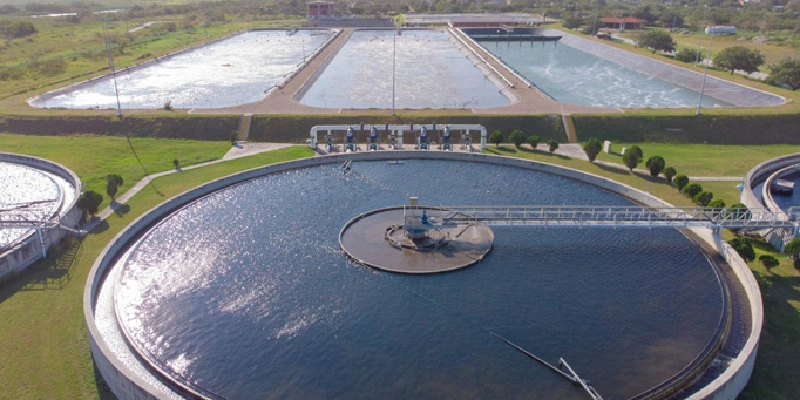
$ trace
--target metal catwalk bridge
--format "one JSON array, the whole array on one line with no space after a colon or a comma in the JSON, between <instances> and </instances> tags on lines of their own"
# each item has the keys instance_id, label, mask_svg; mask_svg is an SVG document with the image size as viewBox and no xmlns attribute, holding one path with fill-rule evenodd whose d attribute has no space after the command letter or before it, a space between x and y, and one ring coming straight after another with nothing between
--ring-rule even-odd
<instances>
[{"instance_id":1,"label":"metal catwalk bridge","mask_svg":"<svg viewBox=\"0 0 800 400\"><path fill-rule=\"evenodd\" d=\"M703 227L715 229L751 229L780 228L791 229L797 235L800 224L800 209L791 209L787 212L776 212L763 209L720 209L700 207L681 208L673 207L629 206L593 206L571 205L547 206L477 206L443 206L437 207L419 206L430 210L430 224L531 225L561 227L662 228L680 228Z\"/></svg>"}]
</instances>

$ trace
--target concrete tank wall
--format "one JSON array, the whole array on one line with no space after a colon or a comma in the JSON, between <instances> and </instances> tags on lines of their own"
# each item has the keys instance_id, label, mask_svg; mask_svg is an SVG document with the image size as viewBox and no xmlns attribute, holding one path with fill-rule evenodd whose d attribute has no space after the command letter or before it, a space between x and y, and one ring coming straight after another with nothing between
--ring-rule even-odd
<instances>
[{"instance_id":1,"label":"concrete tank wall","mask_svg":"<svg viewBox=\"0 0 800 400\"><path fill-rule=\"evenodd\" d=\"M15 245L0 255L0 281L21 272L41 258L43 241L45 250L69 235L68 231L56 228L54 229L42 229L42 242L35 232L21 240ZM72 228L77 226L80 220L81 212L76 205L81 193L81 183L78 177L73 172L62 165L41 158L0 152L0 162L19 164L45 171L61 178L73 185L74 191L73 201L69 204L64 204L55 219L65 226Z\"/></svg>"},{"instance_id":2,"label":"concrete tank wall","mask_svg":"<svg viewBox=\"0 0 800 400\"><path fill-rule=\"evenodd\" d=\"M752 209L765 207L770 210L775 211L780 210L770 196L765 197L763 202L758 199L752 189L763 182L767 182L771 175L787 167L800 163L800 153L778 157L762 162L749 171L745 177L744 186L741 196L740 201L748 207ZM764 231L763 236L773 247L782 251L786 243L786 239L791 237L791 232L784 229L772 229ZM768 190L766 184L764 190Z\"/></svg>"},{"instance_id":3,"label":"concrete tank wall","mask_svg":"<svg viewBox=\"0 0 800 400\"><path fill-rule=\"evenodd\" d=\"M498 164L545 172L585 182L616 193L643 204L657 206L670 206L669 204L649 194L617 182L581 171L515 158L466 153L422 151L408 151L396 152L380 151L315 157L277 164L246 171L213 181L169 199L137 219L117 235L107 246L92 267L84 291L84 313L88 327L90 346L97 367L113 392L121 399L145 399L170 397L148 382L154 378L145 379L131 372L109 348L98 331L94 318L95 303L97 291L103 283L107 268L111 265L119 252L138 234L164 216L200 197L234 184L273 173L331 163L341 163L347 160L432 159ZM750 335L744 348L722 375L703 388L691 398L735 399L750 377L757 350L763 318L763 311L760 292L757 283L744 262L727 244L717 238L707 229L695 230L698 235L711 244L726 258L744 287L750 304L750 311L753 322Z\"/></svg>"}]
</instances>

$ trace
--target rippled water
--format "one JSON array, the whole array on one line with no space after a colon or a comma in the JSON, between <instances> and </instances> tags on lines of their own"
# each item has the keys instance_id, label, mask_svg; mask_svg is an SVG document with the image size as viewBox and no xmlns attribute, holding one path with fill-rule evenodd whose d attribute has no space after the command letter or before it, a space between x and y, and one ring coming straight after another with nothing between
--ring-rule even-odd
<instances>
[{"instance_id":1,"label":"rippled water","mask_svg":"<svg viewBox=\"0 0 800 400\"><path fill-rule=\"evenodd\" d=\"M48 221L59 212L64 204L71 204L74 199L74 187L65 180L59 177L44 171L19 164L0 162L0 216L3 220L22 221ZM22 229L2 228L0 232L0 250L29 235L33 231L29 229Z\"/></svg>"},{"instance_id":2,"label":"rippled water","mask_svg":"<svg viewBox=\"0 0 800 400\"><path fill-rule=\"evenodd\" d=\"M699 93L662 80L650 75L638 72L597 56L576 49L562 42L510 42L480 41L482 46L497 56L531 82L558 101L589 106L631 108L659 108L696 107L699 100ZM730 106L729 104L704 95L703 107Z\"/></svg>"},{"instance_id":3,"label":"rippled water","mask_svg":"<svg viewBox=\"0 0 800 400\"><path fill-rule=\"evenodd\" d=\"M440 161L408 161L402 165L383 162L353 162L351 174L334 165L299 170L260 178L220 191L180 209L147 232L127 252L115 294L118 317L133 344L153 362L180 379L224 397L237 399L260 398L581 398L585 393L490 334L494 331L554 364L561 356L607 398L625 398L638 393L676 373L701 351L715 330L722 308L716 274L694 244L675 230L537 228L520 226L495 228L496 247L481 264L457 272L426 276L401 275L374 271L347 261L338 248L337 234L346 221L363 211L405 203L409 195L421 196L421 203L433 205L510 204L629 204L626 200L596 188L556 176L500 166Z\"/></svg>"},{"instance_id":4,"label":"rippled water","mask_svg":"<svg viewBox=\"0 0 800 400\"><path fill-rule=\"evenodd\" d=\"M333 34L330 30L301 30L292 35L286 35L283 30L245 32L224 40L170 57L162 57L158 61L136 69L118 72L116 76L121 106L125 108L162 108L168 100L174 108L189 108L202 107L209 108L234 106L260 100L266 96L265 91L284 81L284 76L296 70L306 55L310 55ZM40 96L30 103L37 107L94 108L116 108L114 83L110 76L100 80L78 85L56 93Z\"/></svg>"},{"instance_id":5,"label":"rippled water","mask_svg":"<svg viewBox=\"0 0 800 400\"><path fill-rule=\"evenodd\" d=\"M299 102L310 106L332 108L392 108L392 98L394 85L395 108L470 108L493 107L508 105L511 101L501 93L497 85L485 78L484 74L455 46L446 32L441 30L402 30L401 35L395 35L393 30L357 30L352 35Z\"/></svg>"}]
</instances>

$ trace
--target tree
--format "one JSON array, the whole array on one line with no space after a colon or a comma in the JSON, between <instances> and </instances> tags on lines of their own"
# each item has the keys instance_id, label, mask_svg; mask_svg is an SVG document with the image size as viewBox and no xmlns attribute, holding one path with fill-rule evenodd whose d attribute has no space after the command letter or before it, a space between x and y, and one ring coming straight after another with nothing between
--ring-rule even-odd
<instances>
[{"instance_id":1,"label":"tree","mask_svg":"<svg viewBox=\"0 0 800 400\"><path fill-rule=\"evenodd\" d=\"M590 162L594 162L597 156L600 152L602 148L602 145L596 137L590 137L586 144L584 145L583 149L587 155Z\"/></svg>"},{"instance_id":2,"label":"tree","mask_svg":"<svg viewBox=\"0 0 800 400\"><path fill-rule=\"evenodd\" d=\"M748 219L751 217L751 213L746 205L742 203L733 203L730 207L726 209L726 214L731 218L735 220L742 219Z\"/></svg>"},{"instance_id":3,"label":"tree","mask_svg":"<svg viewBox=\"0 0 800 400\"><path fill-rule=\"evenodd\" d=\"M762 255L758 258L762 265L763 265L768 269L778 266L780 263L778 259L770 255Z\"/></svg>"},{"instance_id":4,"label":"tree","mask_svg":"<svg viewBox=\"0 0 800 400\"><path fill-rule=\"evenodd\" d=\"M654 53L657 51L671 52L675 50L676 41L674 41L669 33L661 30L649 30L639 35L638 40L638 44L643 47L648 48Z\"/></svg>"},{"instance_id":5,"label":"tree","mask_svg":"<svg viewBox=\"0 0 800 400\"><path fill-rule=\"evenodd\" d=\"M716 209L724 209L726 205L723 199L717 198L712 200L712 201L708 203L708 207Z\"/></svg>"},{"instance_id":6,"label":"tree","mask_svg":"<svg viewBox=\"0 0 800 400\"><path fill-rule=\"evenodd\" d=\"M677 52L674 57L675 60L683 62L694 62L699 59L702 54L700 54L700 51L694 48L683 48Z\"/></svg>"},{"instance_id":7,"label":"tree","mask_svg":"<svg viewBox=\"0 0 800 400\"><path fill-rule=\"evenodd\" d=\"M794 238L784 247L784 252L787 256L791 256L793 259L795 268L800 268L800 238Z\"/></svg>"},{"instance_id":8,"label":"tree","mask_svg":"<svg viewBox=\"0 0 800 400\"><path fill-rule=\"evenodd\" d=\"M697 183L690 183L684 187L682 191L683 194L688 197L692 199L699 193L703 191L703 189L701 185Z\"/></svg>"},{"instance_id":9,"label":"tree","mask_svg":"<svg viewBox=\"0 0 800 400\"><path fill-rule=\"evenodd\" d=\"M629 153L635 155L638 159L640 161L644 159L643 152L639 146L637 145L632 145L626 152L627 155Z\"/></svg>"},{"instance_id":10,"label":"tree","mask_svg":"<svg viewBox=\"0 0 800 400\"><path fill-rule=\"evenodd\" d=\"M583 22L581 18L573 13L564 13L562 21L562 26L567 29L573 29L577 28L581 26Z\"/></svg>"},{"instance_id":11,"label":"tree","mask_svg":"<svg viewBox=\"0 0 800 400\"><path fill-rule=\"evenodd\" d=\"M76 204L78 208L84 212L84 215L94 216L96 214L103 199L102 195L99 194L91 190L90 190L81 195Z\"/></svg>"},{"instance_id":12,"label":"tree","mask_svg":"<svg viewBox=\"0 0 800 400\"><path fill-rule=\"evenodd\" d=\"M628 169L631 171L636 167L639 161L639 159L637 155L633 152L626 152L623 156L623 162Z\"/></svg>"},{"instance_id":13,"label":"tree","mask_svg":"<svg viewBox=\"0 0 800 400\"><path fill-rule=\"evenodd\" d=\"M489 142L493 143L498 147L504 141L504 137L501 131L499 130L495 130L489 135L488 140Z\"/></svg>"},{"instance_id":14,"label":"tree","mask_svg":"<svg viewBox=\"0 0 800 400\"><path fill-rule=\"evenodd\" d=\"M758 50L754 50L743 46L732 46L724 49L715 56L713 60L713 65L724 70L730 70L732 75L735 70L742 70L749 74L759 71L759 66L764 65L764 57Z\"/></svg>"},{"instance_id":15,"label":"tree","mask_svg":"<svg viewBox=\"0 0 800 400\"><path fill-rule=\"evenodd\" d=\"M697 204L704 207L706 206L712 201L713 197L713 192L703 190L692 197L692 201Z\"/></svg>"},{"instance_id":16,"label":"tree","mask_svg":"<svg viewBox=\"0 0 800 400\"><path fill-rule=\"evenodd\" d=\"M535 150L540 140L539 136L533 135L532 135L528 137L528 141L531 147L531 148Z\"/></svg>"},{"instance_id":17,"label":"tree","mask_svg":"<svg viewBox=\"0 0 800 400\"><path fill-rule=\"evenodd\" d=\"M665 178L667 184L672 185L672 181L674 176L676 176L677 172L674 167L668 167L663 170L663 174Z\"/></svg>"},{"instance_id":18,"label":"tree","mask_svg":"<svg viewBox=\"0 0 800 400\"><path fill-rule=\"evenodd\" d=\"M660 156L653 156L646 161L645 166L649 169L651 177L656 177L664 170L665 166L665 160Z\"/></svg>"},{"instance_id":19,"label":"tree","mask_svg":"<svg viewBox=\"0 0 800 400\"><path fill-rule=\"evenodd\" d=\"M783 85L787 86L793 91L800 89L800 59L784 58L779 64L771 66L770 67L771 72L767 79L771 84Z\"/></svg>"},{"instance_id":20,"label":"tree","mask_svg":"<svg viewBox=\"0 0 800 400\"><path fill-rule=\"evenodd\" d=\"M118 191L118 187L123 184L123 179L120 175L110 174L107 177L107 188L106 192L113 202L115 201L115 196Z\"/></svg>"},{"instance_id":21,"label":"tree","mask_svg":"<svg viewBox=\"0 0 800 400\"><path fill-rule=\"evenodd\" d=\"M516 148L519 149L524 141L525 140L525 136L523 131L519 129L514 129L511 133L509 137L509 141L513 142Z\"/></svg>"},{"instance_id":22,"label":"tree","mask_svg":"<svg viewBox=\"0 0 800 400\"><path fill-rule=\"evenodd\" d=\"M728 242L735 251L746 261L751 261L755 259L755 253L751 242L749 238L745 237L736 237L728 241Z\"/></svg>"},{"instance_id":23,"label":"tree","mask_svg":"<svg viewBox=\"0 0 800 400\"><path fill-rule=\"evenodd\" d=\"M559 146L559 143L556 141L551 139L551 140L548 141L549 151L551 155Z\"/></svg>"},{"instance_id":24,"label":"tree","mask_svg":"<svg viewBox=\"0 0 800 400\"><path fill-rule=\"evenodd\" d=\"M677 175L674 181L676 186L679 191L682 191L689 183L689 178L685 175Z\"/></svg>"}]
</instances>

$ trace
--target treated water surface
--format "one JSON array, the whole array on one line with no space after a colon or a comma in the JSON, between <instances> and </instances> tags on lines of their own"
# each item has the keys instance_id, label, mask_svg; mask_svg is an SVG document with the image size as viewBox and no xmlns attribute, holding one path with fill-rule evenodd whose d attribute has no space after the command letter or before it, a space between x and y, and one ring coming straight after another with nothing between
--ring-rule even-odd
<instances>
[{"instance_id":1,"label":"treated water surface","mask_svg":"<svg viewBox=\"0 0 800 400\"><path fill-rule=\"evenodd\" d=\"M439 161L408 161L402 165L383 162L354 162L349 174L336 164L297 170L248 181L204 197L166 217L134 243L116 269L122 268L114 297L117 315L131 342L152 362L178 379L228 398L280 397L327 398L580 398L580 390L493 336L493 331L554 364L561 356L607 398L627 398L663 381L689 363L711 339L723 309L715 272L696 245L674 230L495 227L495 248L483 262L459 272L422 276L377 272L348 261L338 248L338 232L346 221L364 211L404 203L409 195L419 195L424 205L511 204L630 204L627 200L585 184L542 173L501 166Z\"/></svg>"}]
</instances>

